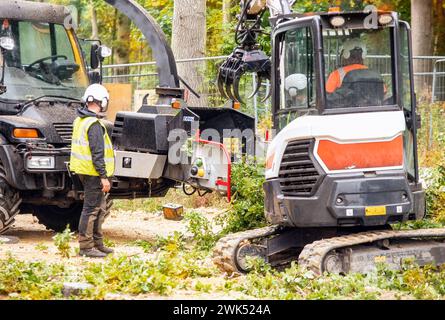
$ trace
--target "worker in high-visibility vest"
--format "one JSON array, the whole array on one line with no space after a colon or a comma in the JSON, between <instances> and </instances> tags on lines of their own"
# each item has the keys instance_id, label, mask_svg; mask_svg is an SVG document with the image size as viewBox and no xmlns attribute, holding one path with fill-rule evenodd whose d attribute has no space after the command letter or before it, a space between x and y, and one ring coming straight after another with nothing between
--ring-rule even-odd
<instances>
[{"instance_id":1,"label":"worker in high-visibility vest","mask_svg":"<svg viewBox=\"0 0 445 320\"><path fill-rule=\"evenodd\" d=\"M98 84L93 84L86 89L83 99L86 105L78 110L78 116L74 122L73 129L70 164L70 170L78 175L84 187L84 201L79 226L79 236L80 256L103 258L114 251L105 246L103 241L102 226L106 213L106 194L111 190L110 178L114 172L114 153L112 143L105 126L101 120L108 107L109 94L106 88Z\"/></svg>"}]
</instances>

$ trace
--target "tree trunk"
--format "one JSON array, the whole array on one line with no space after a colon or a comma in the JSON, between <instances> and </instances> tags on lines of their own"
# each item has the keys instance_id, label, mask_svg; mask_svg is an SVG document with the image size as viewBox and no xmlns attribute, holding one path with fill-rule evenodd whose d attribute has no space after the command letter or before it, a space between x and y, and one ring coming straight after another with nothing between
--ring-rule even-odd
<instances>
[{"instance_id":1,"label":"tree trunk","mask_svg":"<svg viewBox=\"0 0 445 320\"><path fill-rule=\"evenodd\" d=\"M97 15L95 7L93 1L90 1L91 19L92 31L91 35L91 39L95 40L99 39L98 23L97 19Z\"/></svg>"},{"instance_id":2,"label":"tree trunk","mask_svg":"<svg viewBox=\"0 0 445 320\"><path fill-rule=\"evenodd\" d=\"M172 47L176 60L180 59L201 58L205 56L206 46L206 0L174 0L174 10L172 34ZM193 89L201 94L200 100L190 93L188 100L189 104L193 106L207 106L207 96L202 93L206 91L206 86L204 82L205 78L205 62L187 62L183 63L178 63L178 73Z\"/></svg>"},{"instance_id":3,"label":"tree trunk","mask_svg":"<svg viewBox=\"0 0 445 320\"><path fill-rule=\"evenodd\" d=\"M222 0L223 21L223 24L226 25L230 23L231 19L230 11L231 7L231 0Z\"/></svg>"},{"instance_id":4,"label":"tree trunk","mask_svg":"<svg viewBox=\"0 0 445 320\"><path fill-rule=\"evenodd\" d=\"M435 30L434 37L434 42L433 51L434 55L443 55L445 52L445 44L443 40L445 37L445 11L444 4L443 0L434 0L434 18L433 18Z\"/></svg>"},{"instance_id":5,"label":"tree trunk","mask_svg":"<svg viewBox=\"0 0 445 320\"><path fill-rule=\"evenodd\" d=\"M131 23L130 19L121 13L117 14L116 36L115 49L116 47L115 64L129 64L130 44ZM123 75L129 73L129 67L122 67L120 68L116 68L116 75ZM128 82L128 78L124 77L125 78L117 78L115 82L122 83Z\"/></svg>"},{"instance_id":6,"label":"tree trunk","mask_svg":"<svg viewBox=\"0 0 445 320\"><path fill-rule=\"evenodd\" d=\"M415 56L427 56L432 55L433 34L432 13L432 0L411 0L411 22L412 32L413 54ZM429 60L418 59L414 59L414 72L431 72L432 68L431 63L426 62ZM415 84L418 91L428 88L431 83L430 77L417 76L416 78Z\"/></svg>"}]
</instances>

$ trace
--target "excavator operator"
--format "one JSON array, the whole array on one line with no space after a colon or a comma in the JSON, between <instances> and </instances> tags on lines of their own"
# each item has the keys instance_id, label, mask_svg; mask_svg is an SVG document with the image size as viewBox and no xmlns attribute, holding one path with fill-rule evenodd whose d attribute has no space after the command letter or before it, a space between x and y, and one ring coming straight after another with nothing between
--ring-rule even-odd
<instances>
[{"instance_id":1,"label":"excavator operator","mask_svg":"<svg viewBox=\"0 0 445 320\"><path fill-rule=\"evenodd\" d=\"M386 89L381 75L369 69L364 63L367 53L366 45L359 39L349 39L344 42L341 52L341 67L331 73L327 80L326 87L328 102L331 107L369 106L376 106L381 105L383 100Z\"/></svg>"}]
</instances>

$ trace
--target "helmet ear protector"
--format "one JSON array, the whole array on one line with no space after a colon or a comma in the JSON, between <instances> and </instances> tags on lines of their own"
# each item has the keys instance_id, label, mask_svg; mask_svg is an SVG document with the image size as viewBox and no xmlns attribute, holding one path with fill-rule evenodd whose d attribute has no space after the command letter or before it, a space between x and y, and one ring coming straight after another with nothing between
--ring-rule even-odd
<instances>
[{"instance_id":1,"label":"helmet ear protector","mask_svg":"<svg viewBox=\"0 0 445 320\"><path fill-rule=\"evenodd\" d=\"M107 98L103 98L102 100L98 100L96 99L91 95L87 97L86 102L89 103L96 102L101 108L101 110L102 112L106 112L108 109L108 104L109 102Z\"/></svg>"},{"instance_id":2,"label":"helmet ear protector","mask_svg":"<svg viewBox=\"0 0 445 320\"><path fill-rule=\"evenodd\" d=\"M361 52L361 58L364 59L366 58L366 52L362 50L364 49L360 47L355 47L351 49L344 49L342 55L344 59L349 59L351 54L351 51L358 50L356 51L360 50Z\"/></svg>"},{"instance_id":3,"label":"helmet ear protector","mask_svg":"<svg viewBox=\"0 0 445 320\"><path fill-rule=\"evenodd\" d=\"M343 48L342 51L341 56L345 59L349 59L351 55L351 51L357 50L355 51L361 51L361 57L362 59L366 59L367 55L367 51L365 47L361 46L353 46L355 47Z\"/></svg>"}]
</instances>

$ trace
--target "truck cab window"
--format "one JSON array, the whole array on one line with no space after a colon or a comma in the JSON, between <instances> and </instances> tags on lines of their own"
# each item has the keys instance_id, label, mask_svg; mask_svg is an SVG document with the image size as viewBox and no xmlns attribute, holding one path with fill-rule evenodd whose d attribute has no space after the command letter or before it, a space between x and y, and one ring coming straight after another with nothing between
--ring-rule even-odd
<instances>
[{"instance_id":1,"label":"truck cab window","mask_svg":"<svg viewBox=\"0 0 445 320\"><path fill-rule=\"evenodd\" d=\"M27 100L46 95L59 95L74 98L81 98L87 82L87 77L84 70L75 57L75 53L78 49L63 25L26 21L8 20L7 28L3 26L2 32L13 38L15 43L14 49L6 53L5 57L6 61L5 78L8 89L6 93L2 95L2 99L16 101Z\"/></svg>"}]
</instances>

